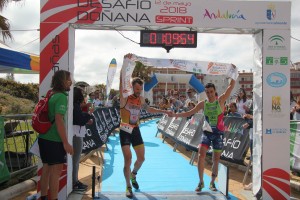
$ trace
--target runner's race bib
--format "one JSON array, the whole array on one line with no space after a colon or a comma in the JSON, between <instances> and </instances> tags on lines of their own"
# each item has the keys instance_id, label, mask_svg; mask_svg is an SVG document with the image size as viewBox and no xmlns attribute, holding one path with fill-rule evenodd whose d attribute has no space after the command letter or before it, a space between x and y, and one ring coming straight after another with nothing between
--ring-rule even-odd
<instances>
[{"instance_id":1,"label":"runner's race bib","mask_svg":"<svg viewBox=\"0 0 300 200\"><path fill-rule=\"evenodd\" d=\"M120 130L122 130L130 134L131 134L133 130L135 127L135 126L129 124L123 123L121 123L120 126Z\"/></svg>"}]
</instances>

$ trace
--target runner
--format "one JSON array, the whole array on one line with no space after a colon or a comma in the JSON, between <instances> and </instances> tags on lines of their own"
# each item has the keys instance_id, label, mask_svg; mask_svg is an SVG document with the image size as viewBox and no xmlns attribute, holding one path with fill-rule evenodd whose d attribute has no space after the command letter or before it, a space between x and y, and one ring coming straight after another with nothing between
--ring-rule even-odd
<instances>
[{"instance_id":1,"label":"runner","mask_svg":"<svg viewBox=\"0 0 300 200\"><path fill-rule=\"evenodd\" d=\"M141 78L135 77L131 82L133 89L133 94L124 99L122 93L123 89L122 85L122 81L120 81L120 114L121 118L120 131L120 140L123 154L124 158L124 174L126 181L126 196L132 199L133 195L132 190L132 185L135 189L139 189L139 184L137 183L136 176L138 171L142 165L144 161L145 149L143 140L140 133L139 124L140 110L143 109L147 110L150 113L162 113L170 115L173 113L171 111L156 109L149 106L141 95L143 88L143 82ZM133 170L131 171L132 154L130 149L130 145L132 145L136 154L137 160L135 161ZM122 74L121 72L120 80L122 80ZM126 56L131 56L131 54L127 54Z\"/></svg>"},{"instance_id":2,"label":"runner","mask_svg":"<svg viewBox=\"0 0 300 200\"><path fill-rule=\"evenodd\" d=\"M227 98L229 98L230 94L233 89L236 81L232 78L228 87L224 93L217 98L215 94L216 91L214 83L207 83L205 87L205 92L207 96L207 99L198 103L195 108L191 110L186 112L173 114L172 116L177 117L188 117L192 115L201 110L204 110L205 120L203 128L203 133L202 135L198 153L198 172L200 181L198 185L195 190L197 192L201 192L202 188L204 188L204 182L203 178L206 153L212 142L213 150L213 157L212 174L212 178L210 184L210 189L213 191L217 191L215 184L215 180L217 176L218 170L218 166L223 147L223 135L224 127L223 118L224 114L223 112L224 108L224 104ZM232 67L236 68L236 66L232 64Z\"/></svg>"}]
</instances>

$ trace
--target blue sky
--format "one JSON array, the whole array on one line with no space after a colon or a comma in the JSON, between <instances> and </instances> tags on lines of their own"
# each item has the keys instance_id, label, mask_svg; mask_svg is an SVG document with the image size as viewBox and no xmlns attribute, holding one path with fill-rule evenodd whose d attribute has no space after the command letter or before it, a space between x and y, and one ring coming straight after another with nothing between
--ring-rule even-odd
<instances>
[{"instance_id":1,"label":"blue sky","mask_svg":"<svg viewBox=\"0 0 300 200\"><path fill-rule=\"evenodd\" d=\"M234 35L212 34L198 34L198 47L195 49L184 49L178 48L172 49L168 54L163 48L143 48L136 44L122 37L118 32L114 31L86 30L76 30L75 53L75 73L74 77L76 81L85 81L92 85L102 83L106 83L107 68L112 58L116 58L118 67L116 77L118 77L118 73L121 67L123 55L129 52L145 57L160 58L168 58L183 59L205 61L211 60L219 62L233 63L237 65L239 69L249 71L253 66L253 42L252 35ZM20 30L18 31L12 31L14 37L14 41L8 41L7 44L14 49L21 51L39 54L39 31L35 30L39 28L39 21L40 1L34 0L25 0L27 1L15 2L10 3L8 7L3 10L2 14L10 20L11 30ZM300 0L292 0L292 20L291 35L296 38L300 39ZM300 62L300 42L291 38L291 62ZM15 75L16 81L23 82L31 82L38 83L38 75ZM139 43L139 32L135 32L123 31L122 33L127 37ZM115 79L113 88L118 88L119 81ZM0 77L5 77L5 74L0 74Z\"/></svg>"}]
</instances>

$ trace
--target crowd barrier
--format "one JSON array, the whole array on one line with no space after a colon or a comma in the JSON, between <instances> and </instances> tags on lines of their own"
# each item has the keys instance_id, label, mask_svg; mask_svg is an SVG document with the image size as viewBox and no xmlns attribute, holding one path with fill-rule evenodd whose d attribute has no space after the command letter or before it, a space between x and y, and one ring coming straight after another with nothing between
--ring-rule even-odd
<instances>
[{"instance_id":1,"label":"crowd barrier","mask_svg":"<svg viewBox=\"0 0 300 200\"><path fill-rule=\"evenodd\" d=\"M291 121L290 124L290 166L291 170L296 172L300 173L300 121Z\"/></svg>"},{"instance_id":2,"label":"crowd barrier","mask_svg":"<svg viewBox=\"0 0 300 200\"><path fill-rule=\"evenodd\" d=\"M169 117L165 115L161 118L158 124L158 131L165 137L171 138L176 144L183 145L187 149L196 152L198 151L198 147L200 142L201 136L203 134L202 127L204 120L203 114L199 114L197 113L190 119L183 118L179 117ZM230 162L244 165L244 159L247 152L249 148L249 129L243 129L242 125L247 122L242 118L236 117L224 117L225 130L223 140L224 146L221 158L222 159ZM207 153L210 155L212 154L212 149L211 146Z\"/></svg>"},{"instance_id":3,"label":"crowd barrier","mask_svg":"<svg viewBox=\"0 0 300 200\"><path fill-rule=\"evenodd\" d=\"M10 115L8 116L0 116L0 184L6 181L10 178L10 174L31 168L37 164L37 159L28 151L38 134L32 130L30 120L32 115ZM142 109L140 118L143 120L160 117L157 125L158 131L165 137L171 138L178 145L182 145L187 149L197 153L198 147L202 133L202 126L204 118L202 114L195 114L191 119L181 118L173 118L165 115L149 113ZM87 154L92 151L99 148L107 142L108 138L115 129L119 127L120 121L120 116L119 109L112 107L108 108L102 108L96 109L93 113L94 124L90 125L86 125L87 130L87 134L84 139L83 148L83 153ZM233 117L225 117L224 120L226 129L225 129L223 141L224 147L222 154L221 159L234 163L240 164L244 164L244 159L249 147L249 130L241 127L245 122L243 118ZM292 171L300 172L300 121L291 121L290 126L290 165ZM210 147L208 154L213 153ZM191 159L194 159L195 153Z\"/></svg>"},{"instance_id":4,"label":"crowd barrier","mask_svg":"<svg viewBox=\"0 0 300 200\"><path fill-rule=\"evenodd\" d=\"M37 133L33 131L31 124L31 114L19 114L15 115L10 115L0 116L0 184L5 182L9 180L16 175L20 181L29 177L27 176L31 176L32 172L36 167L37 163L37 158L30 153L29 150L31 146L34 142L37 137Z\"/></svg>"},{"instance_id":5,"label":"crowd barrier","mask_svg":"<svg viewBox=\"0 0 300 200\"><path fill-rule=\"evenodd\" d=\"M96 109L93 113L93 117L94 123L90 125L86 125L87 133L83 140L83 150L82 152L86 154L90 152L99 148L107 142L108 138L115 129L119 127L120 123L120 115L119 111L120 110L115 107L111 107L107 108L100 108ZM155 117L159 117L162 115L157 113L153 114L154 113L149 113L145 110L141 110L140 119L144 120Z\"/></svg>"}]
</instances>

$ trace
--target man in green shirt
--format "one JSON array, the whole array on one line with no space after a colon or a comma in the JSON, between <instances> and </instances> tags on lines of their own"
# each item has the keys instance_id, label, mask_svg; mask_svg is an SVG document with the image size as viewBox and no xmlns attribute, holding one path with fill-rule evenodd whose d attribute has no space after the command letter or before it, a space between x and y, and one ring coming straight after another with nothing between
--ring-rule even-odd
<instances>
[{"instance_id":1,"label":"man in green shirt","mask_svg":"<svg viewBox=\"0 0 300 200\"><path fill-rule=\"evenodd\" d=\"M212 178L210 184L210 188L213 192L217 190L214 182L217 176L218 170L218 166L223 147L223 137L224 125L223 121L224 111L224 105L226 100L230 95L233 89L236 81L232 79L228 87L224 93L217 98L215 86L212 82L205 85L205 92L208 98L204 101L200 101L192 110L186 112L173 114L174 117L188 117L202 110L205 116L205 120L203 129L204 131L202 135L200 144L198 150L198 172L200 181L198 185L195 190L197 192L201 192L202 188L204 188L204 165L205 161L206 153L212 143L213 152ZM232 64L233 69L237 67Z\"/></svg>"},{"instance_id":2,"label":"man in green shirt","mask_svg":"<svg viewBox=\"0 0 300 200\"><path fill-rule=\"evenodd\" d=\"M38 141L40 151L40 155L43 165L42 173L40 183L41 181L41 200L47 200L48 188L49 186L49 193L52 199L57 199L59 187L59 180L61 172L63 168L63 164L66 163L66 153L73 154L73 147L69 143L67 137L67 132L65 126L65 119L64 117L67 112L68 106L67 91L69 91L72 83L70 72L62 70L55 72L52 78L51 88L54 93L50 98L48 104L48 108L49 112L48 114L50 121L54 121L52 126L46 134L40 134Z\"/></svg>"}]
</instances>

